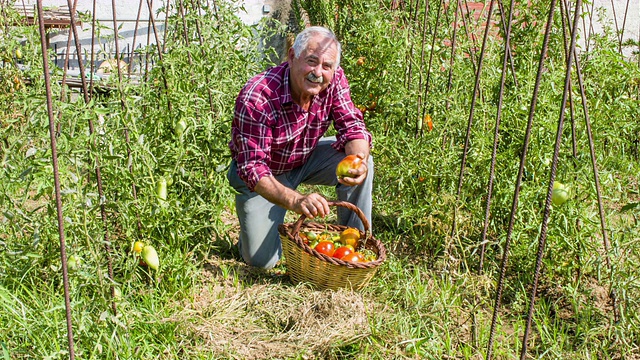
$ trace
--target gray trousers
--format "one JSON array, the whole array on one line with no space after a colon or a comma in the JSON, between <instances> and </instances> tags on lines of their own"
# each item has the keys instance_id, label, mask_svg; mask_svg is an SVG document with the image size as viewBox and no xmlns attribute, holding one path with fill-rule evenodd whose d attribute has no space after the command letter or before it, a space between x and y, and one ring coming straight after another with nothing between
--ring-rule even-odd
<instances>
[{"instance_id":1,"label":"gray trousers","mask_svg":"<svg viewBox=\"0 0 640 360\"><path fill-rule=\"evenodd\" d=\"M241 255L246 263L253 266L269 269L275 265L282 255L282 248L277 226L283 223L286 212L285 209L270 202L258 194L249 190L246 185L237 174L237 165L234 159L231 164L227 177L231 186L237 191L236 199L236 210L240 226L240 230L238 246ZM368 175L362 185L350 187L338 183L335 173L336 166L345 156L344 152L339 152L332 148L331 144L335 141L335 137L322 138L308 161L303 165L286 173L277 175L276 179L289 188L296 189L300 184L321 185L335 186L338 199L352 203L362 210L371 225L372 200L371 200L374 170L372 156L368 161ZM364 231L362 222L354 212L342 207L334 208L338 216L338 224L358 228Z\"/></svg>"}]
</instances>

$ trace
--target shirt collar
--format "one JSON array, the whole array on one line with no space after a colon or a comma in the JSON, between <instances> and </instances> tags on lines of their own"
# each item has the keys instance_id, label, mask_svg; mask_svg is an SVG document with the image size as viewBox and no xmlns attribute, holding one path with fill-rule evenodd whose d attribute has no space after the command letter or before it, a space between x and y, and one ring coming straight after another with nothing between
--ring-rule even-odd
<instances>
[{"instance_id":1,"label":"shirt collar","mask_svg":"<svg viewBox=\"0 0 640 360\"><path fill-rule=\"evenodd\" d=\"M282 86L283 86L283 90L281 94L280 99L281 103L284 104L292 103L293 102L289 82L290 84L290 68L288 62L284 63L286 64L283 64L285 69L284 70Z\"/></svg>"}]
</instances>

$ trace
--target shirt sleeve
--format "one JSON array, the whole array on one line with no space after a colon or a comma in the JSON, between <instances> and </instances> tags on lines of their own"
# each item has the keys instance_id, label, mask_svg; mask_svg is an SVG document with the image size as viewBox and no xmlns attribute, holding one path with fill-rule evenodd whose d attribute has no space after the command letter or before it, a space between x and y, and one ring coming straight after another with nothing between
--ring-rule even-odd
<instances>
[{"instance_id":1,"label":"shirt sleeve","mask_svg":"<svg viewBox=\"0 0 640 360\"><path fill-rule=\"evenodd\" d=\"M336 139L338 140L332 145L336 150L343 151L347 142L358 139L363 139L367 141L371 147L372 143L372 135L366 128L361 111L356 108L350 97L350 86L342 68L338 68L334 78L335 86L332 90L332 105L331 116L334 121L334 126L337 132Z\"/></svg>"},{"instance_id":2,"label":"shirt sleeve","mask_svg":"<svg viewBox=\"0 0 640 360\"><path fill-rule=\"evenodd\" d=\"M248 188L253 191L258 181L265 176L271 176L272 172L268 165L270 159L271 141L272 133L270 124L273 112L265 109L266 103L255 100L255 94L247 93L237 98L234 119L232 139L237 152L236 158L239 177L246 183Z\"/></svg>"}]
</instances>

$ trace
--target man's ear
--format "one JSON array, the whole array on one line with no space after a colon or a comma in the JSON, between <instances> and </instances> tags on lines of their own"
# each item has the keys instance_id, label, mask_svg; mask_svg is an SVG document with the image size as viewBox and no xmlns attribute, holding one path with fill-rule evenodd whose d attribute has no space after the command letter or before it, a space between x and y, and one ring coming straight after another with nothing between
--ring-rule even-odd
<instances>
[{"instance_id":1,"label":"man's ear","mask_svg":"<svg viewBox=\"0 0 640 360\"><path fill-rule=\"evenodd\" d=\"M294 59L295 57L295 52L293 48L291 48L293 47L289 48L287 56L287 60L290 61Z\"/></svg>"}]
</instances>

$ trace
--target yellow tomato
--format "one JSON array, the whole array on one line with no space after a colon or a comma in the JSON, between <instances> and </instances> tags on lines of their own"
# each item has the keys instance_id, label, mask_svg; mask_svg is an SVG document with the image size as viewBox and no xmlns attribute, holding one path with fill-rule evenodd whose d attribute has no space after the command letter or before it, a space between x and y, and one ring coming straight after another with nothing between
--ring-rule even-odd
<instances>
[{"instance_id":1,"label":"yellow tomato","mask_svg":"<svg viewBox=\"0 0 640 360\"><path fill-rule=\"evenodd\" d=\"M344 230L343 230L340 235L340 240L343 244L353 246L351 247L356 248L359 240L360 238L360 232L358 229L354 228L348 228Z\"/></svg>"},{"instance_id":2,"label":"yellow tomato","mask_svg":"<svg viewBox=\"0 0 640 360\"><path fill-rule=\"evenodd\" d=\"M133 251L138 254L140 254L141 253L143 248L144 248L144 243L140 241L136 241L133 246Z\"/></svg>"}]
</instances>

